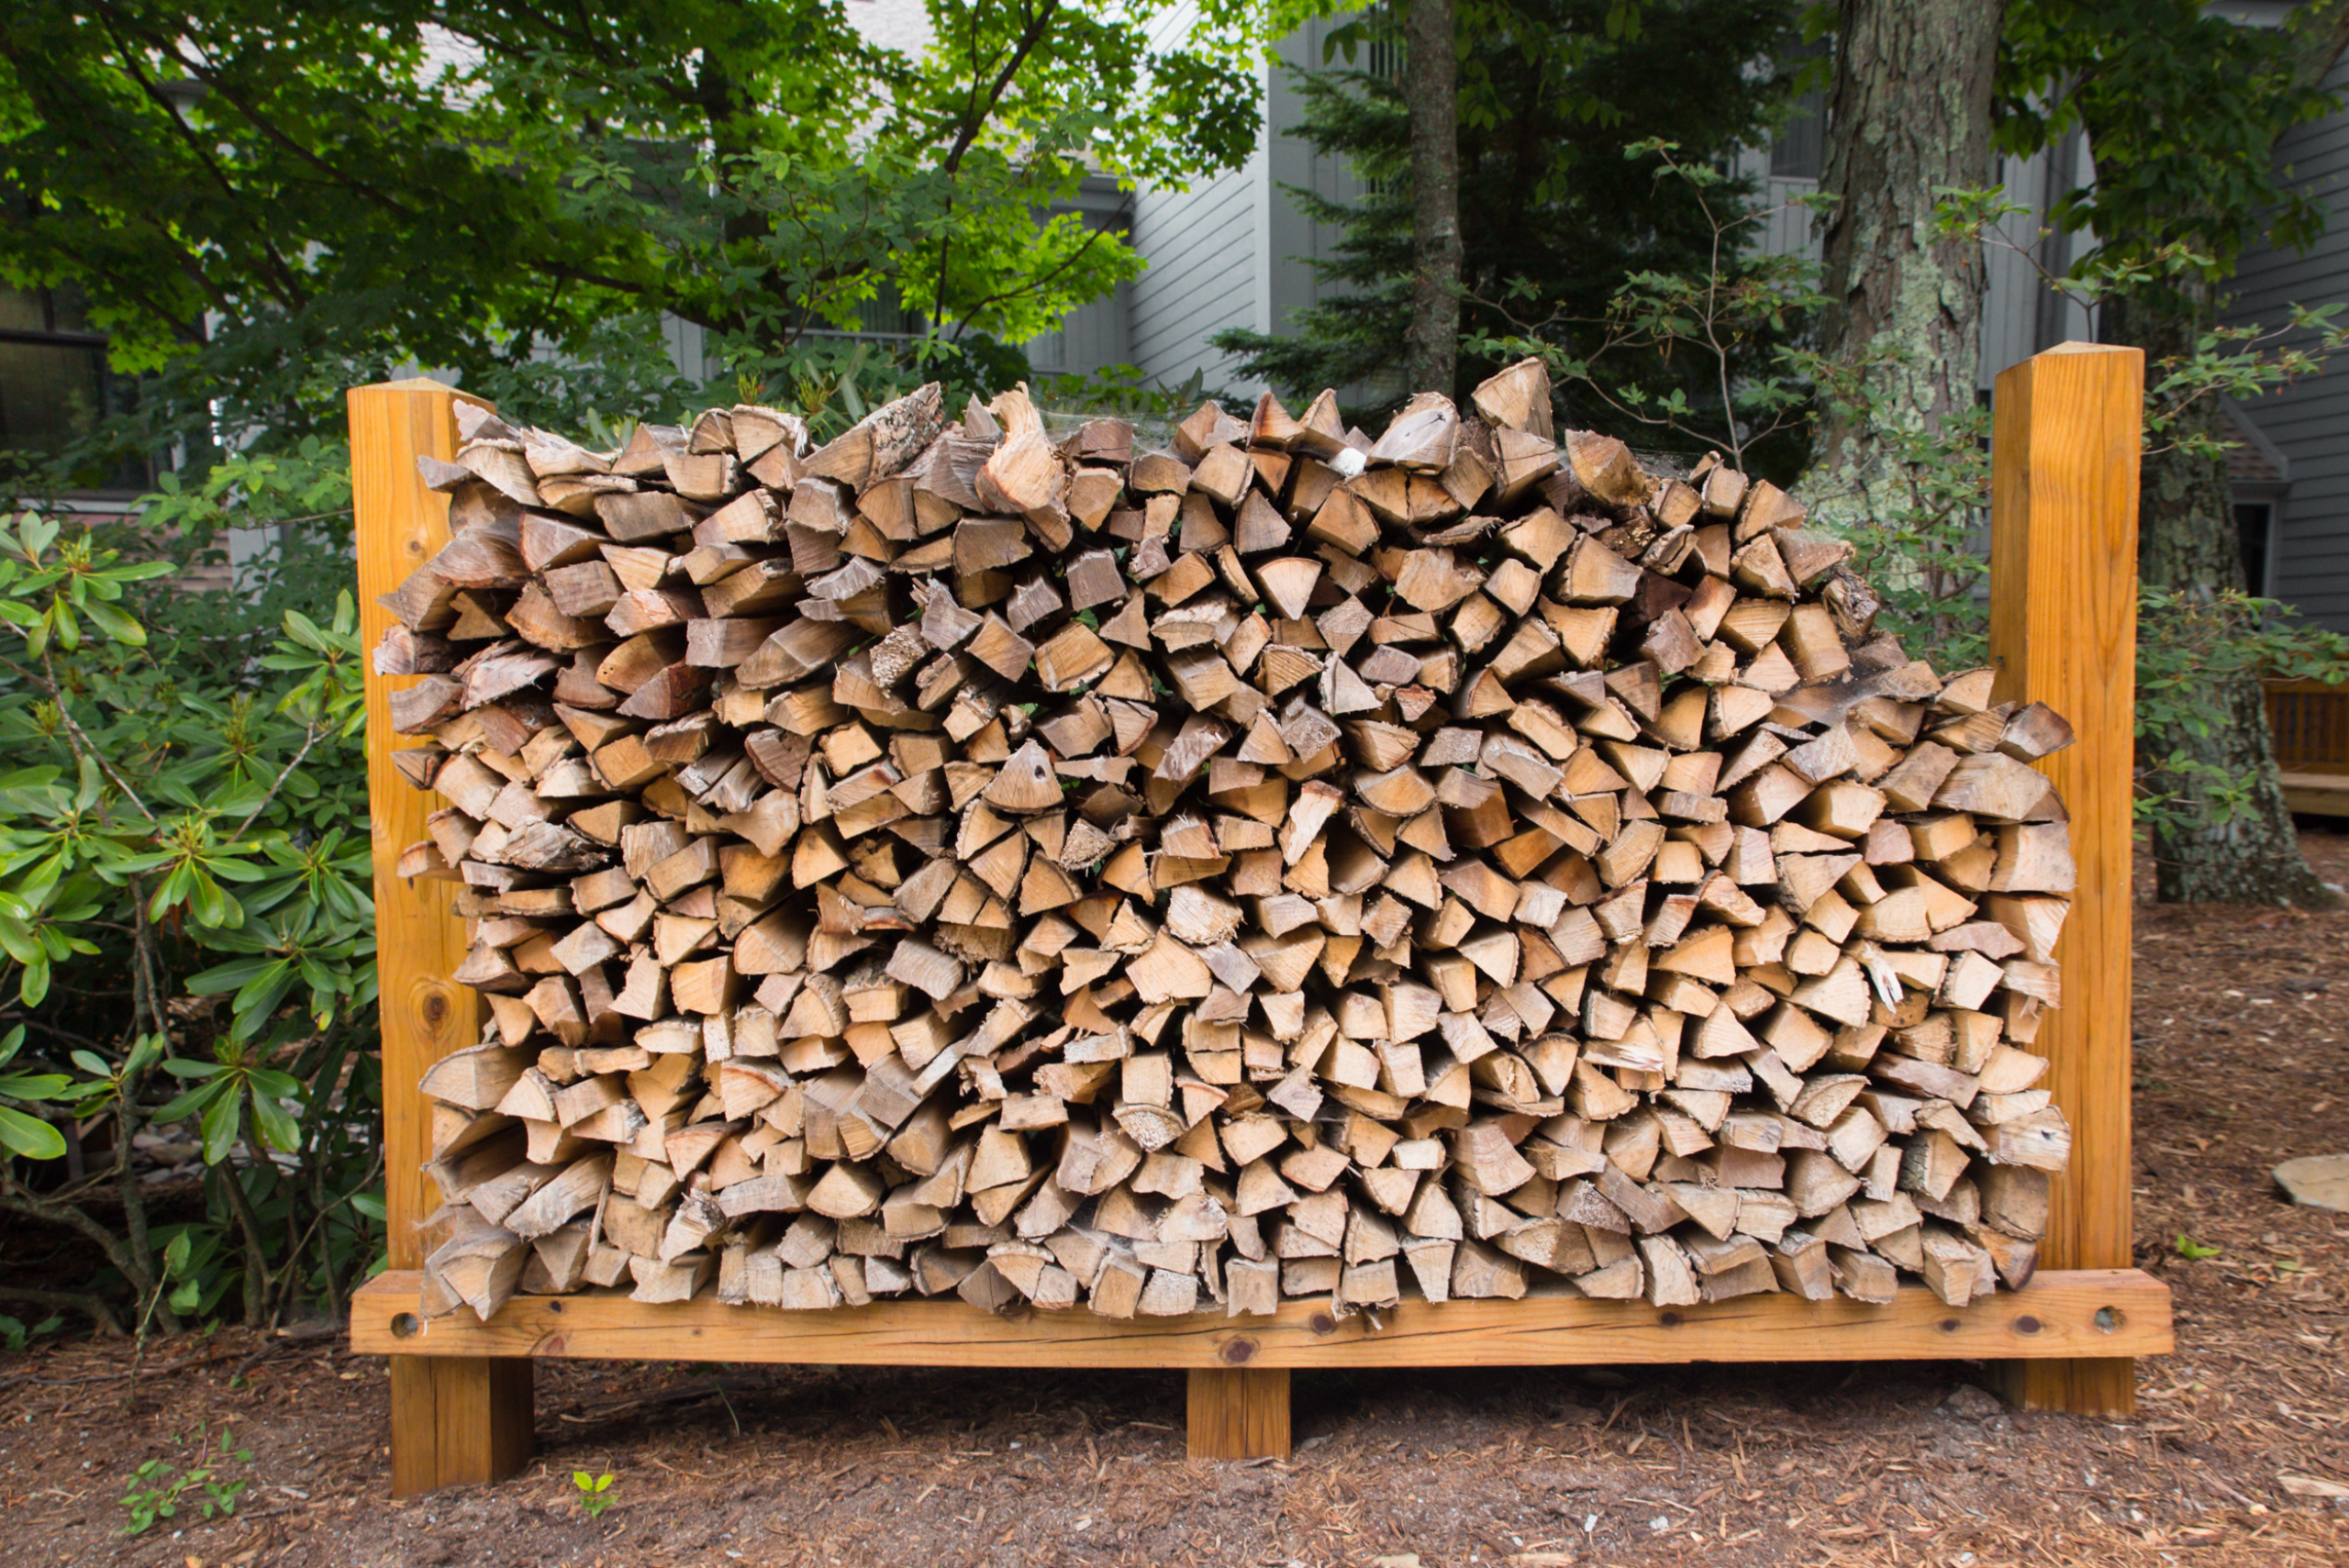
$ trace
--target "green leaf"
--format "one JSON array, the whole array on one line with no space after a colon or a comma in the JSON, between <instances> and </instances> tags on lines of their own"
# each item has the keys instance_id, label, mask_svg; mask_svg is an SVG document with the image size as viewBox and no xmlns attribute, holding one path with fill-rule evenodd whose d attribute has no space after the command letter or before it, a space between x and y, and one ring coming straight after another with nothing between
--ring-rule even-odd
<instances>
[{"instance_id":1,"label":"green leaf","mask_svg":"<svg viewBox=\"0 0 2349 1568\"><path fill-rule=\"evenodd\" d=\"M241 1101L235 1093L218 1093L204 1114L201 1122L204 1157L207 1164L217 1165L225 1162L233 1149L241 1129Z\"/></svg>"},{"instance_id":2,"label":"green leaf","mask_svg":"<svg viewBox=\"0 0 2349 1568\"><path fill-rule=\"evenodd\" d=\"M189 977L184 985L190 993L199 995L214 995L237 991L281 961L264 956L233 961L201 972Z\"/></svg>"},{"instance_id":3,"label":"green leaf","mask_svg":"<svg viewBox=\"0 0 2349 1568\"><path fill-rule=\"evenodd\" d=\"M215 1106L224 1097L234 1104L234 1081L224 1076L186 1091L158 1108L150 1115L153 1121L166 1123L179 1120L202 1110L209 1117L209 1107Z\"/></svg>"},{"instance_id":4,"label":"green leaf","mask_svg":"<svg viewBox=\"0 0 2349 1568\"><path fill-rule=\"evenodd\" d=\"M95 600L83 604L83 609L99 628L117 641L133 646L144 647L148 641L145 630L134 617L116 606Z\"/></svg>"},{"instance_id":5,"label":"green leaf","mask_svg":"<svg viewBox=\"0 0 2349 1568\"><path fill-rule=\"evenodd\" d=\"M15 915L0 910L0 951L20 963L29 964L45 961L45 951L33 929Z\"/></svg>"},{"instance_id":6,"label":"green leaf","mask_svg":"<svg viewBox=\"0 0 2349 1568\"><path fill-rule=\"evenodd\" d=\"M297 610L287 610L284 619L284 626L287 634L303 646L322 653L330 651L330 645L314 621Z\"/></svg>"},{"instance_id":7,"label":"green leaf","mask_svg":"<svg viewBox=\"0 0 2349 1568\"><path fill-rule=\"evenodd\" d=\"M276 1100L255 1090L250 1096L255 1118L255 1124L262 1142L268 1147L282 1152L293 1152L301 1146L301 1134L299 1123L283 1109Z\"/></svg>"},{"instance_id":8,"label":"green leaf","mask_svg":"<svg viewBox=\"0 0 2349 1568\"><path fill-rule=\"evenodd\" d=\"M0 1097L34 1102L53 1099L71 1087L72 1080L61 1073L12 1073L0 1075Z\"/></svg>"},{"instance_id":9,"label":"green leaf","mask_svg":"<svg viewBox=\"0 0 2349 1568\"><path fill-rule=\"evenodd\" d=\"M28 512L23 515L18 530L18 535L27 556L37 561L56 539L61 528L61 523L39 513Z\"/></svg>"},{"instance_id":10,"label":"green leaf","mask_svg":"<svg viewBox=\"0 0 2349 1568\"><path fill-rule=\"evenodd\" d=\"M163 1062L163 1070L173 1076L196 1079L211 1079L230 1071L223 1063L182 1058L173 1058Z\"/></svg>"},{"instance_id":11,"label":"green leaf","mask_svg":"<svg viewBox=\"0 0 2349 1568\"><path fill-rule=\"evenodd\" d=\"M247 1071L246 1077L255 1089L282 1100L298 1100L304 1095L302 1082L291 1074L272 1069L255 1067Z\"/></svg>"},{"instance_id":12,"label":"green leaf","mask_svg":"<svg viewBox=\"0 0 2349 1568\"><path fill-rule=\"evenodd\" d=\"M12 1153L32 1159L47 1160L60 1158L66 1152L66 1143L59 1130L50 1123L7 1107L0 1106L0 1145Z\"/></svg>"},{"instance_id":13,"label":"green leaf","mask_svg":"<svg viewBox=\"0 0 2349 1568\"><path fill-rule=\"evenodd\" d=\"M2176 1250L2180 1256L2191 1261L2199 1261L2220 1256L2222 1251L2221 1247L2207 1245L2195 1241L2183 1232L2176 1237Z\"/></svg>"}]
</instances>

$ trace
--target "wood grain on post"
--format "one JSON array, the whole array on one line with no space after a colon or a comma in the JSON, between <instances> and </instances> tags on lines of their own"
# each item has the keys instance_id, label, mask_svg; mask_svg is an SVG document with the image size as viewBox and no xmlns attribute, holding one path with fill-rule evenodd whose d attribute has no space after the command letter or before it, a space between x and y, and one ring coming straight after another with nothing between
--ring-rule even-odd
<instances>
[{"instance_id":1,"label":"wood grain on post","mask_svg":"<svg viewBox=\"0 0 2349 1568\"><path fill-rule=\"evenodd\" d=\"M400 880L395 870L403 848L426 837L433 798L406 785L390 760L396 744L389 710L392 690L412 679L377 676L371 658L365 668L370 817L378 947L388 1248L393 1269L420 1266L419 1222L429 1209L423 1174L429 1115L418 1081L432 1062L479 1039L479 995L450 978L467 951L464 925L451 911L452 883ZM418 455L451 460L457 447L453 390L431 380L416 379L351 389L348 395L362 647L373 651L395 620L377 602L448 540L448 498L428 489L416 469ZM495 1480L518 1467L529 1451L531 1368L528 1361L394 1359L392 1366L395 1493L406 1496L439 1485Z\"/></svg>"},{"instance_id":2,"label":"wood grain on post","mask_svg":"<svg viewBox=\"0 0 2349 1568\"><path fill-rule=\"evenodd\" d=\"M1989 637L1999 701L2044 702L2071 721L2077 741L2034 764L2053 780L2067 808L2079 895L2054 951L2065 995L2040 1031L2038 1050L2053 1062L2049 1084L2074 1129L2069 1168L2054 1177L2041 1266L2055 1270L2127 1268L2132 1253L2131 1190L2132 816L2138 508L2143 364L2140 350L2067 344L2011 367L1996 381ZM2133 1411L2133 1360L2009 1362L2007 1393L2021 1407L2118 1416Z\"/></svg>"},{"instance_id":3,"label":"wood grain on post","mask_svg":"<svg viewBox=\"0 0 2349 1568\"><path fill-rule=\"evenodd\" d=\"M393 1492L395 1496L415 1496L451 1485L488 1484L517 1473L529 1459L532 1445L533 1362L524 1358L390 1356L393 1416Z\"/></svg>"},{"instance_id":4,"label":"wood grain on post","mask_svg":"<svg viewBox=\"0 0 2349 1568\"><path fill-rule=\"evenodd\" d=\"M1271 1458L1286 1460L1291 1453L1290 1372L1286 1368L1218 1368L1191 1370L1187 1375L1187 1457L1194 1459L1235 1460Z\"/></svg>"}]
</instances>

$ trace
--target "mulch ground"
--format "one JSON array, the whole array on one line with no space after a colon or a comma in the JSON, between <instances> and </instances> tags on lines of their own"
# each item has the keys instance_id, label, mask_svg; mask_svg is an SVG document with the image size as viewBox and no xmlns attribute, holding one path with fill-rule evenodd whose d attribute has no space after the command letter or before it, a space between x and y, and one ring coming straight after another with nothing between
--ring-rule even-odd
<instances>
[{"instance_id":1,"label":"mulch ground","mask_svg":"<svg viewBox=\"0 0 2349 1568\"><path fill-rule=\"evenodd\" d=\"M2282 1203L2267 1173L2289 1155L2349 1150L2349 913L2140 907L2135 1001L2137 1259L2175 1290L2179 1353L2139 1365L2139 1413L2119 1421L2009 1412L1987 1393L1987 1369L1966 1365L1297 1374L1293 1460L1217 1465L1185 1460L1179 1379L1165 1373L1058 1374L549 1363L538 1371L537 1462L504 1485L389 1501L385 1372L333 1340L262 1339L235 1331L155 1346L134 1386L117 1345L83 1340L0 1359L0 1564L427 1565L871 1564L896 1568L1064 1563L1488 1565L2116 1563L2330 1564L2349 1562L2349 1504L2305 1495L2311 1482L2349 1485L2349 1219ZM193 1444L232 1439L217 1479L245 1484L235 1517L202 1519L200 1487L146 1535L127 1538L126 1478L150 1459L189 1469ZM2349 836L2309 831L2304 842L2330 880L2349 884ZM614 1475L609 1510L591 1519L573 1493L573 1471Z\"/></svg>"}]
</instances>

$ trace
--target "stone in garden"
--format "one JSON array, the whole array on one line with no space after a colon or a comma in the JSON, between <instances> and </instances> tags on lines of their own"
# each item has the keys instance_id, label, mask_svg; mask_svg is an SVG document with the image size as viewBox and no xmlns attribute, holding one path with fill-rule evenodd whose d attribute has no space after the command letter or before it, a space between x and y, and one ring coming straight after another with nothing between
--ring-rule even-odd
<instances>
[{"instance_id":1,"label":"stone in garden","mask_svg":"<svg viewBox=\"0 0 2349 1568\"><path fill-rule=\"evenodd\" d=\"M2004 1414L2007 1407L2002 1400L1973 1385L1962 1385L1952 1392L1943 1402L1944 1409L1953 1417L1976 1421L1985 1421Z\"/></svg>"},{"instance_id":2,"label":"stone in garden","mask_svg":"<svg viewBox=\"0 0 2349 1568\"><path fill-rule=\"evenodd\" d=\"M2338 1212L2349 1212L2349 1154L2301 1156L2283 1162L2273 1169L2274 1179L2295 1204Z\"/></svg>"}]
</instances>

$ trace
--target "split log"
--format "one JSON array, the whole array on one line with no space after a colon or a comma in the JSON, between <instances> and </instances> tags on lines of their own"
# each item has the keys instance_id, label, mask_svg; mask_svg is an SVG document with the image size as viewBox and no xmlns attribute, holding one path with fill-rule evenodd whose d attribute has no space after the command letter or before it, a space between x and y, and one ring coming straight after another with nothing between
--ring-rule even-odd
<instances>
[{"instance_id":1,"label":"split log","mask_svg":"<svg viewBox=\"0 0 2349 1568\"><path fill-rule=\"evenodd\" d=\"M489 1036L432 1066L433 1178L454 1217L428 1263L427 1309L493 1313L513 1293L601 1289L811 1309L912 1293L1120 1317L1275 1311L1284 1296L1328 1296L1340 1313L1419 1297L1512 1298L1561 1277L1588 1296L1676 1307L1766 1290L1884 1302L1906 1275L1954 1303L2028 1280L2070 1137L2032 1040L2061 990L2051 954L2075 884L2060 806L2032 763L2070 739L2058 715L1993 703L1988 671L1941 677L1869 628L1874 596L1788 495L1710 458L1688 473L1651 472L1620 439L1556 427L1547 377L1529 360L1453 403L1422 394L1375 439L1347 430L1329 393L1295 417L1267 395L1245 417L1206 403L1151 452L1113 419L1055 435L1019 390L950 421L932 385L818 444L794 414L745 405L636 432L617 454L476 417L456 463L428 465L462 531L388 601L397 623L379 649L406 777L441 800L401 873L453 879L472 944L457 978L489 994Z\"/></svg>"}]
</instances>

